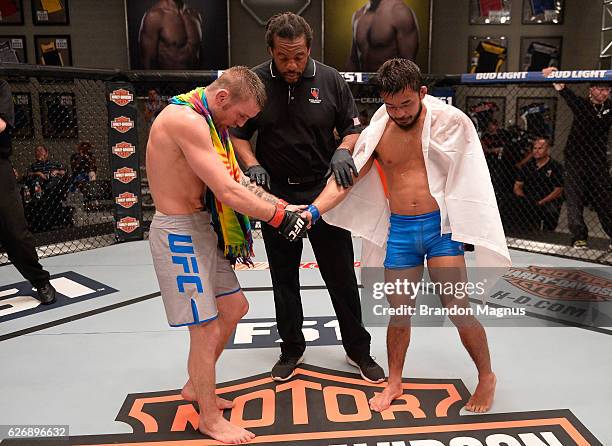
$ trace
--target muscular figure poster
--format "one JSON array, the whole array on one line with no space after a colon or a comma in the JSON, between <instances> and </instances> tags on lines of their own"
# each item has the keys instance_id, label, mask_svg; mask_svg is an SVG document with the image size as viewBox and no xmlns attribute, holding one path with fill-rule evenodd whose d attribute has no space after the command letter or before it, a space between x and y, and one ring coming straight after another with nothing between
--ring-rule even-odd
<instances>
[{"instance_id":1,"label":"muscular figure poster","mask_svg":"<svg viewBox=\"0 0 612 446\"><path fill-rule=\"evenodd\" d=\"M228 21L226 1L210 0L128 0L126 3L130 52L130 68L150 70L183 70L222 69L228 67Z\"/></svg>"},{"instance_id":2,"label":"muscular figure poster","mask_svg":"<svg viewBox=\"0 0 612 446\"><path fill-rule=\"evenodd\" d=\"M326 0L324 14L325 25L324 56L325 63L333 66L342 71L352 71L375 72L386 60L396 57L407 58L418 63L423 71L427 71L429 35L430 0Z\"/></svg>"}]
</instances>

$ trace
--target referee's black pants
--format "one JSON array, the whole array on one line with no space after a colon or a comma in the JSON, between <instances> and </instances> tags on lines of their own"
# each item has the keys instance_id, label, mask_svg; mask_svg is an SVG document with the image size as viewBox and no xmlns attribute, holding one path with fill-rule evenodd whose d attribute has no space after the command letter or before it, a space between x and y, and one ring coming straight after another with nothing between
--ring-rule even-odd
<instances>
[{"instance_id":1,"label":"referee's black pants","mask_svg":"<svg viewBox=\"0 0 612 446\"><path fill-rule=\"evenodd\" d=\"M18 193L16 181L12 166L9 160L0 158L0 242L7 253L9 259L18 270L30 283L36 287L49 281L49 273L42 268L35 249L34 239L31 232L27 229L23 206Z\"/></svg>"},{"instance_id":2,"label":"referee's black pants","mask_svg":"<svg viewBox=\"0 0 612 446\"><path fill-rule=\"evenodd\" d=\"M307 232L321 274L329 292L338 321L343 345L348 356L357 361L369 354L371 337L363 326L359 293L354 268L354 254L351 233L345 230L328 224L322 218ZM281 351L284 356L298 357L303 354L306 344L302 331L303 313L300 293L299 270L303 245L302 239L291 243L277 233L276 229L262 222L262 231L272 279L278 331L282 340ZM310 204L323 188L324 183L311 190L286 190L280 190L272 184L272 193L292 204Z\"/></svg>"}]
</instances>

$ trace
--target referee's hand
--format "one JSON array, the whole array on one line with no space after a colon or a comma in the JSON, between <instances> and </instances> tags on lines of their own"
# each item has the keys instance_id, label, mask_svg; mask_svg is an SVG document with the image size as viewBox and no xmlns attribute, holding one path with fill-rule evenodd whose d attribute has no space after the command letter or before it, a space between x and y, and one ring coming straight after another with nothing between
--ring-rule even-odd
<instances>
[{"instance_id":1,"label":"referee's hand","mask_svg":"<svg viewBox=\"0 0 612 446\"><path fill-rule=\"evenodd\" d=\"M254 165L245 170L245 174L250 178L251 182L255 182L258 186L262 186L268 190L270 190L270 182L271 182L269 173L260 165Z\"/></svg>"},{"instance_id":2,"label":"referee's hand","mask_svg":"<svg viewBox=\"0 0 612 446\"><path fill-rule=\"evenodd\" d=\"M348 149L340 148L335 151L335 152L332 158L330 167L334 174L337 184L345 188L348 188L353 185L353 175L358 178L358 172L353 160L351 153Z\"/></svg>"}]
</instances>

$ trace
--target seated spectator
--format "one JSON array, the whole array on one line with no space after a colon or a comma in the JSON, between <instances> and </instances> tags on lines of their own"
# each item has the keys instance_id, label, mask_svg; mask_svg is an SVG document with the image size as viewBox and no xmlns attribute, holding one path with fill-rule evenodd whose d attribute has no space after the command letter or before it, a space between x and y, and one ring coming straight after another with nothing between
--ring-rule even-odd
<instances>
[{"instance_id":1,"label":"seated spectator","mask_svg":"<svg viewBox=\"0 0 612 446\"><path fill-rule=\"evenodd\" d=\"M25 207L26 218L33 233L73 225L72 215L74 210L69 207L65 207L62 203L66 198L71 182L70 176L66 175L66 170L61 163L49 159L49 150L43 145L38 145L35 150L35 161L30 165L26 178L26 184L29 190L29 194L32 199Z\"/></svg>"},{"instance_id":2,"label":"seated spectator","mask_svg":"<svg viewBox=\"0 0 612 446\"><path fill-rule=\"evenodd\" d=\"M60 162L53 161L49 160L49 150L44 145L40 145L35 148L35 161L30 166L28 172L28 176L32 181L33 183L38 182L40 183L43 190L48 186L52 186L58 183L57 179L63 178L66 174L66 170Z\"/></svg>"},{"instance_id":3,"label":"seated spectator","mask_svg":"<svg viewBox=\"0 0 612 446\"><path fill-rule=\"evenodd\" d=\"M72 170L74 184L78 186L83 183L96 180L97 172L97 167L95 157L91 152L93 145L88 141L83 141L77 145L76 152L71 155L70 162Z\"/></svg>"},{"instance_id":4,"label":"seated spectator","mask_svg":"<svg viewBox=\"0 0 612 446\"><path fill-rule=\"evenodd\" d=\"M514 212L514 217L523 229L529 230L542 227L546 231L554 231L558 223L562 203L563 183L563 169L561 164L550 157L550 144L547 138L538 137L533 142L532 158L519 170L514 187L514 193L517 198L517 206Z\"/></svg>"}]
</instances>

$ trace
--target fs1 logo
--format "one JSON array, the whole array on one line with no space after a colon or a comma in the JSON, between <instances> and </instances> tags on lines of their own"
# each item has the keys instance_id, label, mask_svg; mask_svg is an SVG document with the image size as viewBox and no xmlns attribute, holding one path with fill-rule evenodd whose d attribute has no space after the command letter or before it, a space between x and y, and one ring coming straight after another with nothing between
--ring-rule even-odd
<instances>
[{"instance_id":1,"label":"fs1 logo","mask_svg":"<svg viewBox=\"0 0 612 446\"><path fill-rule=\"evenodd\" d=\"M369 79L369 77L367 73L357 72L341 72L342 77L344 78L346 82L351 83L367 83Z\"/></svg>"},{"instance_id":2,"label":"fs1 logo","mask_svg":"<svg viewBox=\"0 0 612 446\"><path fill-rule=\"evenodd\" d=\"M183 266L184 275L177 275L177 283L178 289L181 293L185 293L185 284L194 284L199 293L203 293L203 288L201 280L199 276L199 269L194 252L192 237L187 235L169 234L168 239L170 250L174 254L172 257L172 263Z\"/></svg>"}]
</instances>

